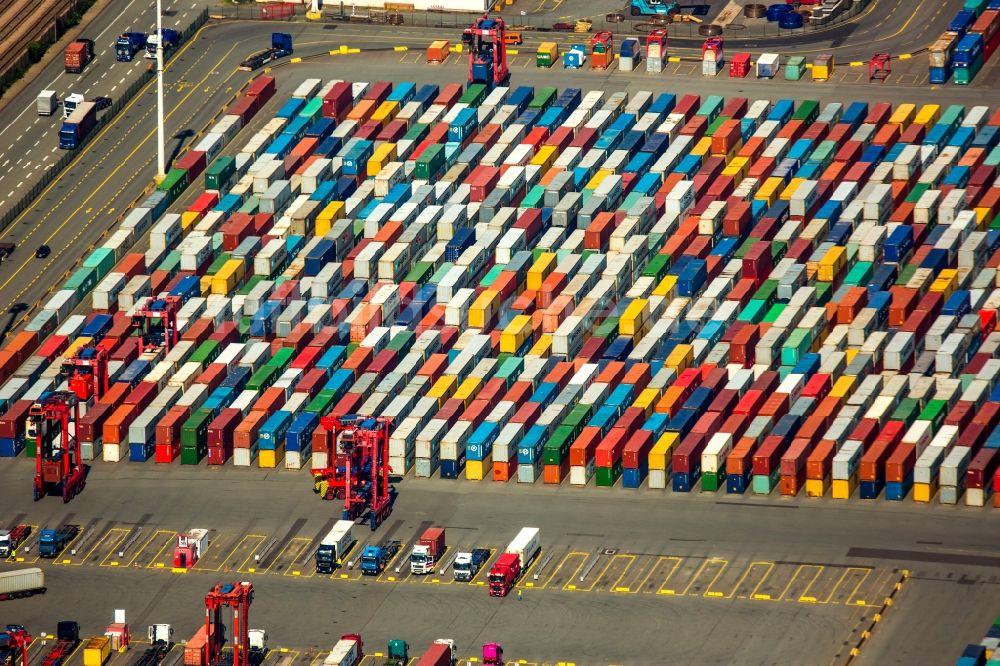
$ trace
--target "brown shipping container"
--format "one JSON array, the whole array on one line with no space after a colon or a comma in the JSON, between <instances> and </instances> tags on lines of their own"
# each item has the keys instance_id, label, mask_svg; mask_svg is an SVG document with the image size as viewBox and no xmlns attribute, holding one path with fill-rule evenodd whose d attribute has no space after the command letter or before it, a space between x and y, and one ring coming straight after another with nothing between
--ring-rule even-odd
<instances>
[{"instance_id":1,"label":"brown shipping container","mask_svg":"<svg viewBox=\"0 0 1000 666\"><path fill-rule=\"evenodd\" d=\"M207 434L207 440L208 446L225 448L232 442L236 428L243 419L243 416L239 409L231 408L227 408L222 410L218 416L209 424Z\"/></svg>"},{"instance_id":2,"label":"brown shipping container","mask_svg":"<svg viewBox=\"0 0 1000 666\"><path fill-rule=\"evenodd\" d=\"M190 415L190 408L186 406L175 406L168 410L165 416L156 424L155 437L157 446L180 446L180 434L183 424Z\"/></svg>"},{"instance_id":3,"label":"brown shipping container","mask_svg":"<svg viewBox=\"0 0 1000 666\"><path fill-rule=\"evenodd\" d=\"M260 428L267 418L267 414L260 411L252 411L248 416L239 423L234 432L234 448L251 449L257 440Z\"/></svg>"},{"instance_id":4,"label":"brown shipping container","mask_svg":"<svg viewBox=\"0 0 1000 666\"><path fill-rule=\"evenodd\" d=\"M98 403L89 409L86 415L82 417L78 423L78 431L82 442L95 442L103 437L102 428L104 422L115 410L117 406L107 403Z\"/></svg>"},{"instance_id":5,"label":"brown shipping container","mask_svg":"<svg viewBox=\"0 0 1000 666\"><path fill-rule=\"evenodd\" d=\"M8 439L16 439L20 433L22 436L25 432L28 413L34 401L28 400L17 400L0 419L0 437Z\"/></svg>"}]
</instances>

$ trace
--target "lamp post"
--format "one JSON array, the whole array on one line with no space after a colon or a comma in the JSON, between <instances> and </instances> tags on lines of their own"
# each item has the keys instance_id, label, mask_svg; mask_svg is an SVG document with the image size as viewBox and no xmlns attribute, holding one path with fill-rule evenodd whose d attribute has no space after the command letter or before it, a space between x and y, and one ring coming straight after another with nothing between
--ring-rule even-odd
<instances>
[{"instance_id":1,"label":"lamp post","mask_svg":"<svg viewBox=\"0 0 1000 666\"><path fill-rule=\"evenodd\" d=\"M161 0L156 1L156 33L157 37L156 52L157 102L157 179L162 180L165 176L164 118L163 107L164 103L163 82L163 41Z\"/></svg>"}]
</instances>

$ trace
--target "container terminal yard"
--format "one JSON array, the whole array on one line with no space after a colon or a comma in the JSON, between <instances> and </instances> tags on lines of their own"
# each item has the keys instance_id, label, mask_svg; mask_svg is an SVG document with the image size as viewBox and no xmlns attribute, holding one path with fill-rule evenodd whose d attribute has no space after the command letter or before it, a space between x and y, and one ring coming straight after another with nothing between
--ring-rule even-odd
<instances>
[{"instance_id":1,"label":"container terminal yard","mask_svg":"<svg viewBox=\"0 0 1000 666\"><path fill-rule=\"evenodd\" d=\"M1000 336L1000 89L993 51L1000 40L998 10L991 1L807 3L790 5L526 2L459 15L415 6L163 5L164 169L158 167L155 3L100 2L0 99L0 255L0 610L0 663L51 666L269 664L770 664L995 663L999 662Z\"/></svg>"}]
</instances>

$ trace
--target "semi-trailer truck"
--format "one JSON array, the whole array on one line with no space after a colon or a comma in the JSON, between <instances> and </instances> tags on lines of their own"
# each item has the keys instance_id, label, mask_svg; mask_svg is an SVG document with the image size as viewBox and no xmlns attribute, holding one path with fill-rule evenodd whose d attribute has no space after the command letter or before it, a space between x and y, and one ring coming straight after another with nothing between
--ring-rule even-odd
<instances>
[{"instance_id":1,"label":"semi-trailer truck","mask_svg":"<svg viewBox=\"0 0 1000 666\"><path fill-rule=\"evenodd\" d=\"M360 635L356 634L343 635L323 661L323 666L357 666L363 658L363 643Z\"/></svg>"},{"instance_id":2,"label":"semi-trailer truck","mask_svg":"<svg viewBox=\"0 0 1000 666\"><path fill-rule=\"evenodd\" d=\"M417 662L417 666L455 666L457 663L457 652L454 641L450 639L437 639Z\"/></svg>"},{"instance_id":3,"label":"semi-trailer truck","mask_svg":"<svg viewBox=\"0 0 1000 666\"><path fill-rule=\"evenodd\" d=\"M66 46L64 53L64 68L66 73L80 73L94 57L94 44L93 40L87 39L78 39Z\"/></svg>"},{"instance_id":4,"label":"semi-trailer truck","mask_svg":"<svg viewBox=\"0 0 1000 666\"><path fill-rule=\"evenodd\" d=\"M176 46L180 43L180 34L175 30L167 28L162 28L160 35L154 33L148 36L146 43L146 52L144 57L148 59L155 59L157 48L162 35L164 53Z\"/></svg>"},{"instance_id":5,"label":"semi-trailer truck","mask_svg":"<svg viewBox=\"0 0 1000 666\"><path fill-rule=\"evenodd\" d=\"M353 532L354 522L349 520L339 520L319 545L315 557L317 573L331 573L340 566L345 555L356 542Z\"/></svg>"},{"instance_id":6,"label":"semi-trailer truck","mask_svg":"<svg viewBox=\"0 0 1000 666\"><path fill-rule=\"evenodd\" d=\"M145 33L137 32L128 32L120 35L115 42L115 46L116 60L122 62L129 62L133 60L135 54L144 49L146 45L147 37Z\"/></svg>"},{"instance_id":7,"label":"semi-trailer truck","mask_svg":"<svg viewBox=\"0 0 1000 666\"><path fill-rule=\"evenodd\" d=\"M539 529L532 527L524 527L495 562L489 573L489 596L503 597L507 595L540 552Z\"/></svg>"},{"instance_id":8,"label":"semi-trailer truck","mask_svg":"<svg viewBox=\"0 0 1000 666\"><path fill-rule=\"evenodd\" d=\"M453 566L455 580L468 582L472 580L486 563L490 556L490 549L478 548L468 552L459 552L456 557Z\"/></svg>"},{"instance_id":9,"label":"semi-trailer truck","mask_svg":"<svg viewBox=\"0 0 1000 666\"><path fill-rule=\"evenodd\" d=\"M84 140L96 123L96 105L92 102L82 102L70 116L65 119L59 131L59 148L66 150L76 149Z\"/></svg>"},{"instance_id":10,"label":"semi-trailer truck","mask_svg":"<svg viewBox=\"0 0 1000 666\"><path fill-rule=\"evenodd\" d=\"M80 529L78 525L67 525L56 530L54 529L43 529L40 535L38 547L40 557L47 558L56 558L77 535Z\"/></svg>"},{"instance_id":11,"label":"semi-trailer truck","mask_svg":"<svg viewBox=\"0 0 1000 666\"><path fill-rule=\"evenodd\" d=\"M367 545L362 553L360 569L364 575L378 575L382 573L399 550L401 546L401 542L397 540L390 540L378 545Z\"/></svg>"},{"instance_id":12,"label":"semi-trailer truck","mask_svg":"<svg viewBox=\"0 0 1000 666\"><path fill-rule=\"evenodd\" d=\"M18 525L10 530L0 530L0 558L8 558L15 552L17 548L31 534L31 527L28 525Z\"/></svg>"},{"instance_id":13,"label":"semi-trailer truck","mask_svg":"<svg viewBox=\"0 0 1000 666\"><path fill-rule=\"evenodd\" d=\"M446 549L445 528L441 527L431 527L426 529L412 549L410 557L410 565L411 573L415 575L425 575L434 572L437 564Z\"/></svg>"},{"instance_id":14,"label":"semi-trailer truck","mask_svg":"<svg viewBox=\"0 0 1000 666\"><path fill-rule=\"evenodd\" d=\"M14 599L27 597L37 594L42 594L46 593L44 571L39 568L24 569L4 572L0 573L0 600Z\"/></svg>"},{"instance_id":15,"label":"semi-trailer truck","mask_svg":"<svg viewBox=\"0 0 1000 666\"><path fill-rule=\"evenodd\" d=\"M293 45L291 35L286 33L272 33L271 48L257 52L247 57L241 64L239 69L243 71L252 71L278 59L293 54Z\"/></svg>"}]
</instances>

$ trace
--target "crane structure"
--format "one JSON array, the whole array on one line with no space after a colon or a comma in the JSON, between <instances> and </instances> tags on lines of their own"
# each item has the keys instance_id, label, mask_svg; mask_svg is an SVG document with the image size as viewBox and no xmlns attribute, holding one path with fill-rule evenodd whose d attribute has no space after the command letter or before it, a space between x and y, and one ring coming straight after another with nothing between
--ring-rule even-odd
<instances>
[{"instance_id":1,"label":"crane structure","mask_svg":"<svg viewBox=\"0 0 1000 666\"><path fill-rule=\"evenodd\" d=\"M389 483L388 449L392 423L391 418L348 415L342 417L324 416L319 420L326 437L319 450L325 454L326 466L313 468L314 490L326 500L342 499L344 503L343 520L358 520L368 509L371 529L375 530L391 514L394 492Z\"/></svg>"},{"instance_id":2,"label":"crane structure","mask_svg":"<svg viewBox=\"0 0 1000 666\"><path fill-rule=\"evenodd\" d=\"M37 434L36 473L34 480L34 500L36 501L49 494L61 494L64 502L68 502L85 487L86 470L81 460L79 440L75 435L79 417L79 400L77 394L71 391L56 391L43 396L29 408L29 420ZM57 423L60 429L58 436L48 437L48 431Z\"/></svg>"},{"instance_id":3,"label":"crane structure","mask_svg":"<svg viewBox=\"0 0 1000 666\"><path fill-rule=\"evenodd\" d=\"M506 25L501 17L492 18L485 15L475 20L474 24L463 31L462 41L469 50L469 84L484 84L489 88L506 84L509 80L510 74L507 60L506 43Z\"/></svg>"},{"instance_id":4,"label":"crane structure","mask_svg":"<svg viewBox=\"0 0 1000 666\"><path fill-rule=\"evenodd\" d=\"M177 296L169 295L162 298L154 299L150 297L143 298L132 311L131 318L131 329L138 332L140 354L162 347L167 351L171 350L179 341L180 337L177 321L177 314L181 304L181 299Z\"/></svg>"},{"instance_id":5,"label":"crane structure","mask_svg":"<svg viewBox=\"0 0 1000 666\"><path fill-rule=\"evenodd\" d=\"M108 353L104 348L90 347L83 347L74 356L64 361L60 373L66 377L69 388L75 394L81 402L87 402L92 398L100 398L108 391L109 385L108 360Z\"/></svg>"},{"instance_id":6,"label":"crane structure","mask_svg":"<svg viewBox=\"0 0 1000 666\"><path fill-rule=\"evenodd\" d=\"M21 666L28 666L28 648L34 639L22 625L8 624L4 631L0 631L0 666L15 666L20 657Z\"/></svg>"},{"instance_id":7,"label":"crane structure","mask_svg":"<svg viewBox=\"0 0 1000 666\"><path fill-rule=\"evenodd\" d=\"M232 655L232 666L250 666L249 625L249 610L254 598L254 588L251 582L218 583L208 593L205 598L206 613L205 618L205 634L207 638L207 666L219 664L225 637L225 627L222 615L223 608L231 608L233 612L232 631L233 640Z\"/></svg>"}]
</instances>

